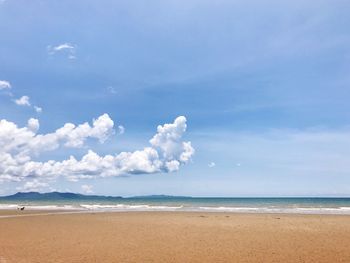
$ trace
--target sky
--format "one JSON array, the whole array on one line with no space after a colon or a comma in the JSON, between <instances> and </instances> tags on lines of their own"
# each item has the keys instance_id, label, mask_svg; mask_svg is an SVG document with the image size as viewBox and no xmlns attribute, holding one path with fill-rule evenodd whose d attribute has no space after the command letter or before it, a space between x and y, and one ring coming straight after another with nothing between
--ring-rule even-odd
<instances>
[{"instance_id":1,"label":"sky","mask_svg":"<svg viewBox=\"0 0 350 263\"><path fill-rule=\"evenodd\" d=\"M346 0L293 1L223 0L214 1L200 0L140 0L136 1L82 0L71 1L63 0L0 0L0 196L22 191L61 191L122 196L157 194L203 196L350 196L350 15L350 2Z\"/></svg>"}]
</instances>

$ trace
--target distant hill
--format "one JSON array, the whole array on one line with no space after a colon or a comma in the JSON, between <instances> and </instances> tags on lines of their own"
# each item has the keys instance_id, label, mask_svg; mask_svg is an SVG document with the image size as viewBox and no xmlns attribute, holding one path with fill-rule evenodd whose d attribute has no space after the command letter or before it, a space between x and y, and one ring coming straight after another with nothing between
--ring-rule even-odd
<instances>
[{"instance_id":1,"label":"distant hill","mask_svg":"<svg viewBox=\"0 0 350 263\"><path fill-rule=\"evenodd\" d=\"M12 195L0 197L0 201L2 200L17 201L15 200L22 201L20 200L29 201L35 201L70 200L87 200L96 201L100 200L103 201L123 199L122 197L118 196L111 196L91 195L87 195L75 193L63 192L51 192L47 193L31 192L18 192ZM124 199L173 199L184 198L188 198L190 197L180 196L156 195L149 195L147 196L137 196L133 197L125 198Z\"/></svg>"},{"instance_id":2,"label":"distant hill","mask_svg":"<svg viewBox=\"0 0 350 263\"><path fill-rule=\"evenodd\" d=\"M173 199L190 198L192 197L183 196L179 196L163 195L148 195L144 196L138 196L130 197L130 199Z\"/></svg>"},{"instance_id":3,"label":"distant hill","mask_svg":"<svg viewBox=\"0 0 350 263\"><path fill-rule=\"evenodd\" d=\"M108 200L121 199L122 197L103 196L93 195L87 195L72 193L52 192L48 193L28 192L19 192L17 193L12 195L0 197L0 200L36 200L40 201L51 200Z\"/></svg>"}]
</instances>

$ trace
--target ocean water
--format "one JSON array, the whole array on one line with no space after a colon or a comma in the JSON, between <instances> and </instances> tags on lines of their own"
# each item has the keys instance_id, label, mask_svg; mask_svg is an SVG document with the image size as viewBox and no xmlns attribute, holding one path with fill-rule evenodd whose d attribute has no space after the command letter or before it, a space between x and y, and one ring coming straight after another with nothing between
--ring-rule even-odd
<instances>
[{"instance_id":1,"label":"ocean water","mask_svg":"<svg viewBox=\"0 0 350 263\"><path fill-rule=\"evenodd\" d=\"M0 201L0 209L16 209L20 206L25 206L27 210L42 210L93 211L97 212L110 211L180 211L203 212L225 212L248 213L282 213L305 214L346 214L350 215L350 198L212 198L164 197L146 197L144 198L124 198L112 201L110 200L103 201L99 200L63 200L27 201Z\"/></svg>"}]
</instances>

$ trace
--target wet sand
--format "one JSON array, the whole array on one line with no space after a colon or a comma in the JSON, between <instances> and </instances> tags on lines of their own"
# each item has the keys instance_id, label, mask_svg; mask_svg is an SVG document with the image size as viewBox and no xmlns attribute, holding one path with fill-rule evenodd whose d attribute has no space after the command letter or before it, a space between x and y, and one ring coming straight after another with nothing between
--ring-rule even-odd
<instances>
[{"instance_id":1,"label":"wet sand","mask_svg":"<svg viewBox=\"0 0 350 263\"><path fill-rule=\"evenodd\" d=\"M41 211L27 211L23 213L16 211L1 211L0 215L19 215L18 217L0 218L0 263L19 262L350 262L350 216L320 215L250 214L215 213L165 212L132 212L40 215L28 216L34 213L48 213Z\"/></svg>"}]
</instances>

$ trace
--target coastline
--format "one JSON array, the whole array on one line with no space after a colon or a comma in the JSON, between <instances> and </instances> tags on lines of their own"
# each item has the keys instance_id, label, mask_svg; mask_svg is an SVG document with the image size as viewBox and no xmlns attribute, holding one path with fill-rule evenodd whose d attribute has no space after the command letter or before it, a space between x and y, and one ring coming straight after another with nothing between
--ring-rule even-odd
<instances>
[{"instance_id":1,"label":"coastline","mask_svg":"<svg viewBox=\"0 0 350 263\"><path fill-rule=\"evenodd\" d=\"M163 206L145 205L123 205L125 204L111 205L87 204L71 206L73 205L58 206L50 205L12 205L0 204L0 214L4 211L12 211L20 213L27 213L28 211L37 212L43 212L50 213L57 211L68 213L71 212L75 213L78 212L84 213L117 212L170 212L217 213L249 214L284 214L317 215L346 215L350 216L350 207L292 207L235 207L199 207L171 206L161 205ZM20 207L25 207L24 211L18 211Z\"/></svg>"},{"instance_id":2,"label":"coastline","mask_svg":"<svg viewBox=\"0 0 350 263\"><path fill-rule=\"evenodd\" d=\"M41 194L36 192L31 192L27 193L17 193L14 195L0 198L0 210L10 210L25 207L25 210L41 210L52 211L56 210L75 211L109 212L144 211L194 212L222 212L245 213L259 213L304 214L345 214L350 215L350 198L342 197L333 198L323 197L288 197L284 198L274 197L212 197L200 197L160 196L120 197L100 196L90 196L78 194L54 192Z\"/></svg>"},{"instance_id":3,"label":"coastline","mask_svg":"<svg viewBox=\"0 0 350 263\"><path fill-rule=\"evenodd\" d=\"M350 262L350 216L344 215L256 214L201 212L110 212L63 214L59 211L55 214L45 215L46 211L38 211L34 212L37 216L26 216L33 211L27 211L16 217L0 219L0 259L5 263L14 262ZM5 215L8 211L0 211L0 215ZM13 215L18 211L10 211Z\"/></svg>"}]
</instances>

